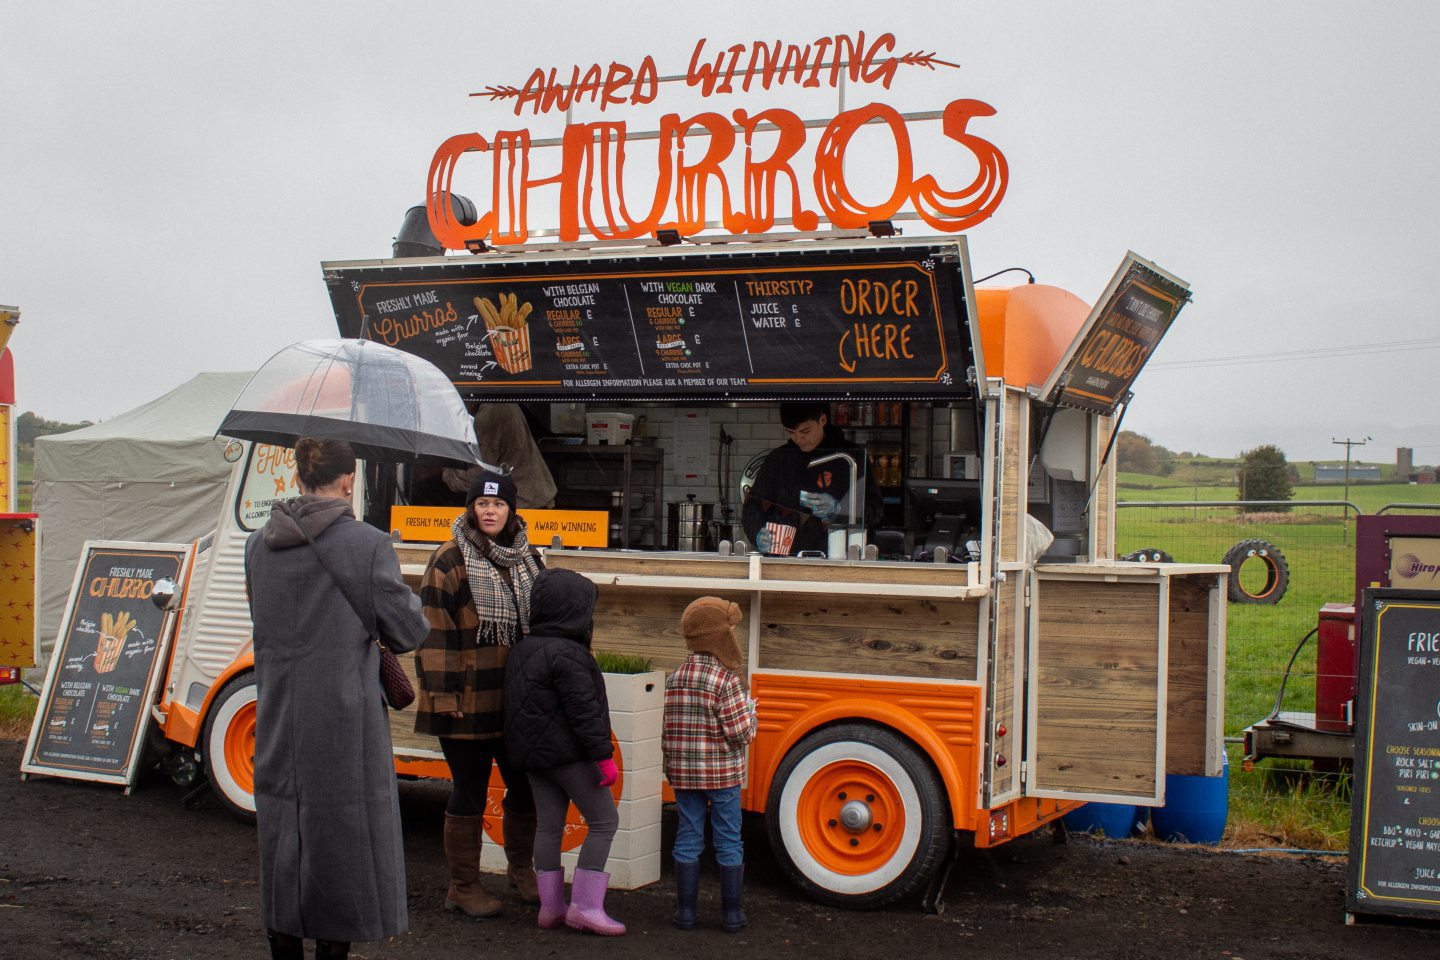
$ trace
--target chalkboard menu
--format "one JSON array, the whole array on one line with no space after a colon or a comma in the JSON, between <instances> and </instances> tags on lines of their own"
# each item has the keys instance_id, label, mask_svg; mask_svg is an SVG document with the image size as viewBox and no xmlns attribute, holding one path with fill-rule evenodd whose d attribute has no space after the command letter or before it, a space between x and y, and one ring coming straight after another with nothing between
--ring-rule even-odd
<instances>
[{"instance_id":1,"label":"chalkboard menu","mask_svg":"<svg viewBox=\"0 0 1440 960\"><path fill-rule=\"evenodd\" d=\"M87 541L60 632L52 653L21 771L128 785L133 782L145 731L165 660L173 619L150 599L158 579L181 584L190 553L189 545Z\"/></svg>"},{"instance_id":2,"label":"chalkboard menu","mask_svg":"<svg viewBox=\"0 0 1440 960\"><path fill-rule=\"evenodd\" d=\"M1113 413L1190 296L1187 284L1133 253L1128 253L1055 373L1041 391L1046 400L1070 407L1105 414Z\"/></svg>"},{"instance_id":3,"label":"chalkboard menu","mask_svg":"<svg viewBox=\"0 0 1440 960\"><path fill-rule=\"evenodd\" d=\"M879 396L935 398L966 396L970 353L962 239L902 243L875 241L797 249L744 245L740 251L666 248L646 252L531 255L483 254L474 257L325 264L325 273L341 334L364 337L422 356L442 369L468 398L549 399L679 399Z\"/></svg>"},{"instance_id":4,"label":"chalkboard menu","mask_svg":"<svg viewBox=\"0 0 1440 960\"><path fill-rule=\"evenodd\" d=\"M1347 908L1350 912L1440 918L1440 592L1368 588L1364 593L1357 714Z\"/></svg>"}]
</instances>

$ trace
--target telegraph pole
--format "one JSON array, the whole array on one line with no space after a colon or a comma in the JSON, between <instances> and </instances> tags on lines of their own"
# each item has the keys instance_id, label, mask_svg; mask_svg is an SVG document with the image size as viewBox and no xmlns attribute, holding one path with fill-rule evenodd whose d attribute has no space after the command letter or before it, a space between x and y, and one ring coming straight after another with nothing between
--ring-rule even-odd
<instances>
[{"instance_id":1,"label":"telegraph pole","mask_svg":"<svg viewBox=\"0 0 1440 960\"><path fill-rule=\"evenodd\" d=\"M1346 437L1345 441L1332 438L1332 444L1346 446L1346 456L1344 476L1344 500L1348 502L1348 496L1350 473L1351 451L1353 447L1362 446L1373 438L1367 435L1363 439L1357 440ZM1344 508L1344 522L1342 528L1342 545L1348 544L1348 537L1349 507Z\"/></svg>"}]
</instances>

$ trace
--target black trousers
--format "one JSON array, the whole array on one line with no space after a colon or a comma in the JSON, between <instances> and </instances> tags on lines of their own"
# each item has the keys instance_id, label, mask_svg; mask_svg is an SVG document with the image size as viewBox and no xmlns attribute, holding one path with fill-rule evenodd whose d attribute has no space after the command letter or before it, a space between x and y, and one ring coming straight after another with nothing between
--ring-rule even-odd
<instances>
[{"instance_id":1,"label":"black trousers","mask_svg":"<svg viewBox=\"0 0 1440 960\"><path fill-rule=\"evenodd\" d=\"M529 781L524 771L512 767L508 760L503 739L472 740L440 737L440 745L452 777L452 790L445 813L455 816L481 816L485 812L492 765L496 764L507 789L502 805L504 812L533 817L535 810L534 799Z\"/></svg>"}]
</instances>

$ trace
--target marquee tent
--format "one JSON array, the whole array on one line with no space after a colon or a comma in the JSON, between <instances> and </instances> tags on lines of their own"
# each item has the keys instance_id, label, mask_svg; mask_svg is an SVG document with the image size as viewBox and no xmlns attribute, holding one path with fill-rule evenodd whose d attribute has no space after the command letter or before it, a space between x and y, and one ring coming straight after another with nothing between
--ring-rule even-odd
<instances>
[{"instance_id":1,"label":"marquee tent","mask_svg":"<svg viewBox=\"0 0 1440 960\"><path fill-rule=\"evenodd\" d=\"M123 540L161 542L190 542L215 528L232 467L222 456L227 440L214 438L219 424L251 377L251 372L202 373L152 401L109 420L76 431L37 438L35 446L33 505L40 518L39 608L38 620L42 666L54 645L85 540Z\"/></svg>"}]
</instances>

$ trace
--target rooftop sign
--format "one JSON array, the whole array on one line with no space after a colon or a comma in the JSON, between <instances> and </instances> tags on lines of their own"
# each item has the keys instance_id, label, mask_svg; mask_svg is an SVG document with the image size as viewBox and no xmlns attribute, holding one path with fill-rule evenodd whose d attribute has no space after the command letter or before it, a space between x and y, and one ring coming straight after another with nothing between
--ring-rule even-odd
<instances>
[{"instance_id":1,"label":"rooftop sign","mask_svg":"<svg viewBox=\"0 0 1440 960\"><path fill-rule=\"evenodd\" d=\"M562 241L648 238L668 229L688 236L716 226L735 234L760 234L782 224L807 232L827 223L838 229L860 229L875 221L915 217L942 234L960 232L989 218L1004 196L1009 169L999 148L969 130L972 119L994 116L995 109L976 99L955 99L933 113L905 114L879 101L840 111L828 119L808 120L775 105L753 110L733 102L771 92L875 86L887 91L901 71L951 69L959 66L922 51L899 52L892 32L869 38L861 31L796 44L773 39L714 48L706 38L696 42L684 74L662 76L654 57L646 55L638 63L534 68L522 83L494 83L471 96L510 104L516 117L539 117L584 106L602 119L568 123L558 140L536 140L526 128L456 134L440 144L431 162L426 191L431 228L445 249L461 250L469 244L514 245L531 238L531 202L537 190L559 190L555 233ZM665 83L674 83L723 109L662 114L654 131L635 131L611 114L661 101ZM883 136L865 138L865 151L885 150L884 162L865 162L866 170L893 168L893 182L873 196L847 178L846 158L862 128L873 123ZM919 169L912 138L927 135L915 122L939 120L943 169ZM644 177L626 176L627 150L640 141L653 142L654 155ZM469 227L456 220L449 198L452 191L476 197L480 219ZM488 184L488 196L460 183ZM558 154L537 155L541 147L559 147Z\"/></svg>"}]
</instances>

